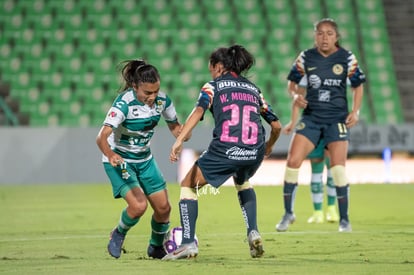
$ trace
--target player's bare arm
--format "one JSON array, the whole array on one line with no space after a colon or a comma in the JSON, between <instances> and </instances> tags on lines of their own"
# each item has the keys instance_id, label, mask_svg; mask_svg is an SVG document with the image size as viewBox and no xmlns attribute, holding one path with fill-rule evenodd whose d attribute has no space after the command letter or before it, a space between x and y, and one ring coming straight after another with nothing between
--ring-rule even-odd
<instances>
[{"instance_id":1,"label":"player's bare arm","mask_svg":"<svg viewBox=\"0 0 414 275\"><path fill-rule=\"evenodd\" d=\"M169 129L175 138L176 138L181 134L182 130L182 129L184 125L181 124L177 122L175 123L168 123L168 125ZM186 136L184 137L184 141L188 141L191 137L191 132Z\"/></svg>"},{"instance_id":2,"label":"player's bare arm","mask_svg":"<svg viewBox=\"0 0 414 275\"><path fill-rule=\"evenodd\" d=\"M266 143L265 156L268 157L269 157L272 152L273 147L275 143L278 139L280 135L282 126L279 120L275 121L272 121L270 125L271 126L271 130L269 138Z\"/></svg>"},{"instance_id":3,"label":"player's bare arm","mask_svg":"<svg viewBox=\"0 0 414 275\"><path fill-rule=\"evenodd\" d=\"M304 109L305 108L307 107L308 102L305 97L306 97L306 89L303 87L297 86L296 92L297 93L293 94L293 103L299 107Z\"/></svg>"},{"instance_id":4,"label":"player's bare arm","mask_svg":"<svg viewBox=\"0 0 414 275\"><path fill-rule=\"evenodd\" d=\"M358 123L359 119L359 112L361 107L363 94L363 84L360 85L354 88L352 88L353 96L352 110L351 111L348 115L346 121L346 125L349 129L350 128L354 126Z\"/></svg>"},{"instance_id":5,"label":"player's bare arm","mask_svg":"<svg viewBox=\"0 0 414 275\"><path fill-rule=\"evenodd\" d=\"M110 164L114 167L124 162L123 158L117 154L111 149L109 144L107 140L109 136L110 136L112 132L112 128L110 126L104 125L100 130L97 136L96 141L97 144L99 148L102 152L108 159Z\"/></svg>"},{"instance_id":6,"label":"player's bare arm","mask_svg":"<svg viewBox=\"0 0 414 275\"><path fill-rule=\"evenodd\" d=\"M191 114L190 114L181 130L181 132L177 138L171 149L170 157L170 161L173 162L177 161L182 150L182 146L187 137L191 136L192 129L195 127L202 117L204 113L204 109L203 108L198 106L194 108Z\"/></svg>"}]
</instances>

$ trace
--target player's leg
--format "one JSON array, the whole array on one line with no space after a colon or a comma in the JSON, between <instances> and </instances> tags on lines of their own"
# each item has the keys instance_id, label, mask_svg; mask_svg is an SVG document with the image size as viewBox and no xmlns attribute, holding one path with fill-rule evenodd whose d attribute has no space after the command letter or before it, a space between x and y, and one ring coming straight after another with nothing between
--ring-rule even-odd
<instances>
[{"instance_id":1,"label":"player's leg","mask_svg":"<svg viewBox=\"0 0 414 275\"><path fill-rule=\"evenodd\" d=\"M160 259L166 255L163 245L164 238L168 231L170 218L171 206L168 199L168 195L165 180L154 158L153 158L146 162L136 164L136 168L139 173L138 178L141 184L143 190L153 210L153 214L151 220L151 235L147 251L149 257Z\"/></svg>"},{"instance_id":2,"label":"player's leg","mask_svg":"<svg viewBox=\"0 0 414 275\"><path fill-rule=\"evenodd\" d=\"M154 211L151 220L151 237L149 243L147 251L148 256L154 258L160 259L166 255L165 251L163 247L163 243L165 236L168 232L170 224L170 215L171 207L168 198L167 189L162 190L148 196L148 199Z\"/></svg>"},{"instance_id":3,"label":"player's leg","mask_svg":"<svg viewBox=\"0 0 414 275\"><path fill-rule=\"evenodd\" d=\"M311 171L312 171L310 188L311 190L311 194L313 206L314 211L312 215L308 220L308 223L323 223L324 219L322 207L323 207L323 198L324 194L323 189L323 178L324 160L323 159L315 158L310 159L311 165Z\"/></svg>"},{"instance_id":4,"label":"player's leg","mask_svg":"<svg viewBox=\"0 0 414 275\"><path fill-rule=\"evenodd\" d=\"M237 165L235 168L237 171L235 176L233 178L235 186L237 193L238 199L242 212L244 218L248 236L252 230L258 231L257 220L257 207L256 194L254 189L249 180L256 172L260 166L262 160L258 160L250 165L244 166Z\"/></svg>"},{"instance_id":5,"label":"player's leg","mask_svg":"<svg viewBox=\"0 0 414 275\"><path fill-rule=\"evenodd\" d=\"M296 190L298 183L299 172L299 168L306 157L314 148L314 144L305 136L297 132L294 136L291 142L288 154L287 163L285 171L283 191L284 204L284 208L285 212L280 222L276 226L276 230L281 232L287 230L289 225L295 221L294 208L295 196Z\"/></svg>"},{"instance_id":6,"label":"player's leg","mask_svg":"<svg viewBox=\"0 0 414 275\"><path fill-rule=\"evenodd\" d=\"M120 257L124 240L127 233L139 220L147 208L147 203L145 195L139 187L134 171L127 167L129 173L127 178L122 178L122 171L120 167L112 167L109 163L105 163L104 166L106 172L111 182L114 198L124 198L127 203L127 207L121 212L120 219L117 226L112 231L110 235L110 240L107 247L110 255L116 258Z\"/></svg>"},{"instance_id":7,"label":"player's leg","mask_svg":"<svg viewBox=\"0 0 414 275\"><path fill-rule=\"evenodd\" d=\"M338 141L328 142L328 149L330 154L331 162L331 170L333 179L336 187L336 191L339 211L340 219L339 232L347 232L352 231L351 226L349 220L348 212L349 204L349 186L348 181L345 170L345 164L347 156L348 146L348 140L336 140Z\"/></svg>"},{"instance_id":8,"label":"player's leg","mask_svg":"<svg viewBox=\"0 0 414 275\"><path fill-rule=\"evenodd\" d=\"M180 218L182 230L182 243L176 250L166 255L162 260L172 260L195 257L198 255L198 248L195 241L196 223L198 216L198 198L196 189L202 187L207 183L197 163L192 166L192 167L181 182L181 186L179 206Z\"/></svg>"},{"instance_id":9,"label":"player's leg","mask_svg":"<svg viewBox=\"0 0 414 275\"><path fill-rule=\"evenodd\" d=\"M337 222L339 221L339 217L337 213L336 206L336 189L335 185L333 181L332 174L330 167L330 161L329 154L328 152L325 158L325 164L327 168L327 205L326 220L329 222Z\"/></svg>"},{"instance_id":10,"label":"player's leg","mask_svg":"<svg viewBox=\"0 0 414 275\"><path fill-rule=\"evenodd\" d=\"M257 207L256 194L253 188L248 180L238 183L238 179L234 178L236 190L238 191L237 194L247 230L247 234L251 256L254 258L260 257L263 255L264 251L261 237L258 230L257 221Z\"/></svg>"}]
</instances>

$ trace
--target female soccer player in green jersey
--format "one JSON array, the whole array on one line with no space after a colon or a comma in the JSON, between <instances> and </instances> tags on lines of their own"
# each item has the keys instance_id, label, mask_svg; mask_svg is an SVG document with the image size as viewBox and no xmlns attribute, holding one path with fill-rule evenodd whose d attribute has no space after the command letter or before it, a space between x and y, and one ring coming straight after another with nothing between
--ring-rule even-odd
<instances>
[{"instance_id":1,"label":"female soccer player in green jersey","mask_svg":"<svg viewBox=\"0 0 414 275\"><path fill-rule=\"evenodd\" d=\"M147 252L151 258L162 258L165 254L163 247L164 234L168 232L171 207L167 197L166 182L150 150L150 141L154 133L154 130L162 115L174 137L178 137L182 126L178 121L175 108L172 101L164 92L160 91L160 75L155 67L141 60L125 61L122 70L122 75L126 84L124 88L116 98L108 112L96 140L97 144L103 155L102 159L104 168L112 185L113 194L114 198L123 198L128 205L122 212L118 225L113 229L108 246L108 251L110 255L116 258L120 257L123 243L128 230L136 225L147 209L148 201L153 209L151 224L152 231Z\"/></svg>"}]
</instances>

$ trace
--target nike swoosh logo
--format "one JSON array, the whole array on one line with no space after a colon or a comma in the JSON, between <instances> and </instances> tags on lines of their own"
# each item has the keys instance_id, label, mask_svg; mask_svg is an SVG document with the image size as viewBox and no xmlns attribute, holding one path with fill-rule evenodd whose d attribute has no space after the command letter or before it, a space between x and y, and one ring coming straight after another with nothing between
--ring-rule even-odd
<instances>
[{"instance_id":1,"label":"nike swoosh logo","mask_svg":"<svg viewBox=\"0 0 414 275\"><path fill-rule=\"evenodd\" d=\"M310 67L309 66L308 71L312 71L318 68L316 67Z\"/></svg>"}]
</instances>

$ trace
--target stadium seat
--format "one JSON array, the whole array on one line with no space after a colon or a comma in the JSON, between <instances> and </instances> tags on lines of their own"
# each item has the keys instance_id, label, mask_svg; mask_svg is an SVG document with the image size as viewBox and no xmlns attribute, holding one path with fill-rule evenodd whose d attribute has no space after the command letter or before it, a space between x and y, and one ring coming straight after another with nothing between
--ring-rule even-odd
<instances>
[{"instance_id":1,"label":"stadium seat","mask_svg":"<svg viewBox=\"0 0 414 275\"><path fill-rule=\"evenodd\" d=\"M54 1L45 0L27 1L10 0L1 5L4 11L0 19L1 34L0 39L0 80L10 82L12 97L19 99L24 111L30 113L32 125L62 125L71 126L100 125L121 84L117 67L121 61L137 58L144 58L160 70L163 89L171 95L181 116L185 118L193 107L201 86L210 79L207 67L208 56L217 47L240 43L256 56L256 63L249 76L258 84L284 121L289 117L290 109L286 92L286 76L299 51L313 46L313 23L323 16L333 17L338 23L344 40L340 42L355 53L367 75L369 81L380 85L367 85L372 96L381 98L380 102L373 103L375 111L391 109L395 117L388 118L383 121L402 121L396 82L382 7L379 1L373 0L359 1L345 0L341 1L313 0L306 1L274 0L251 1L214 0L210 1L188 0L121 1L109 0L80 1L76 0ZM364 101L363 115L368 118L371 114L369 103ZM351 5L356 2L358 14L353 13ZM68 90L71 94L66 103L62 102ZM355 16L359 19L362 28L357 28ZM358 39L359 31L363 48L359 48ZM381 100L394 103L380 105ZM30 91L31 97L27 98L27 91Z\"/></svg>"}]
</instances>

